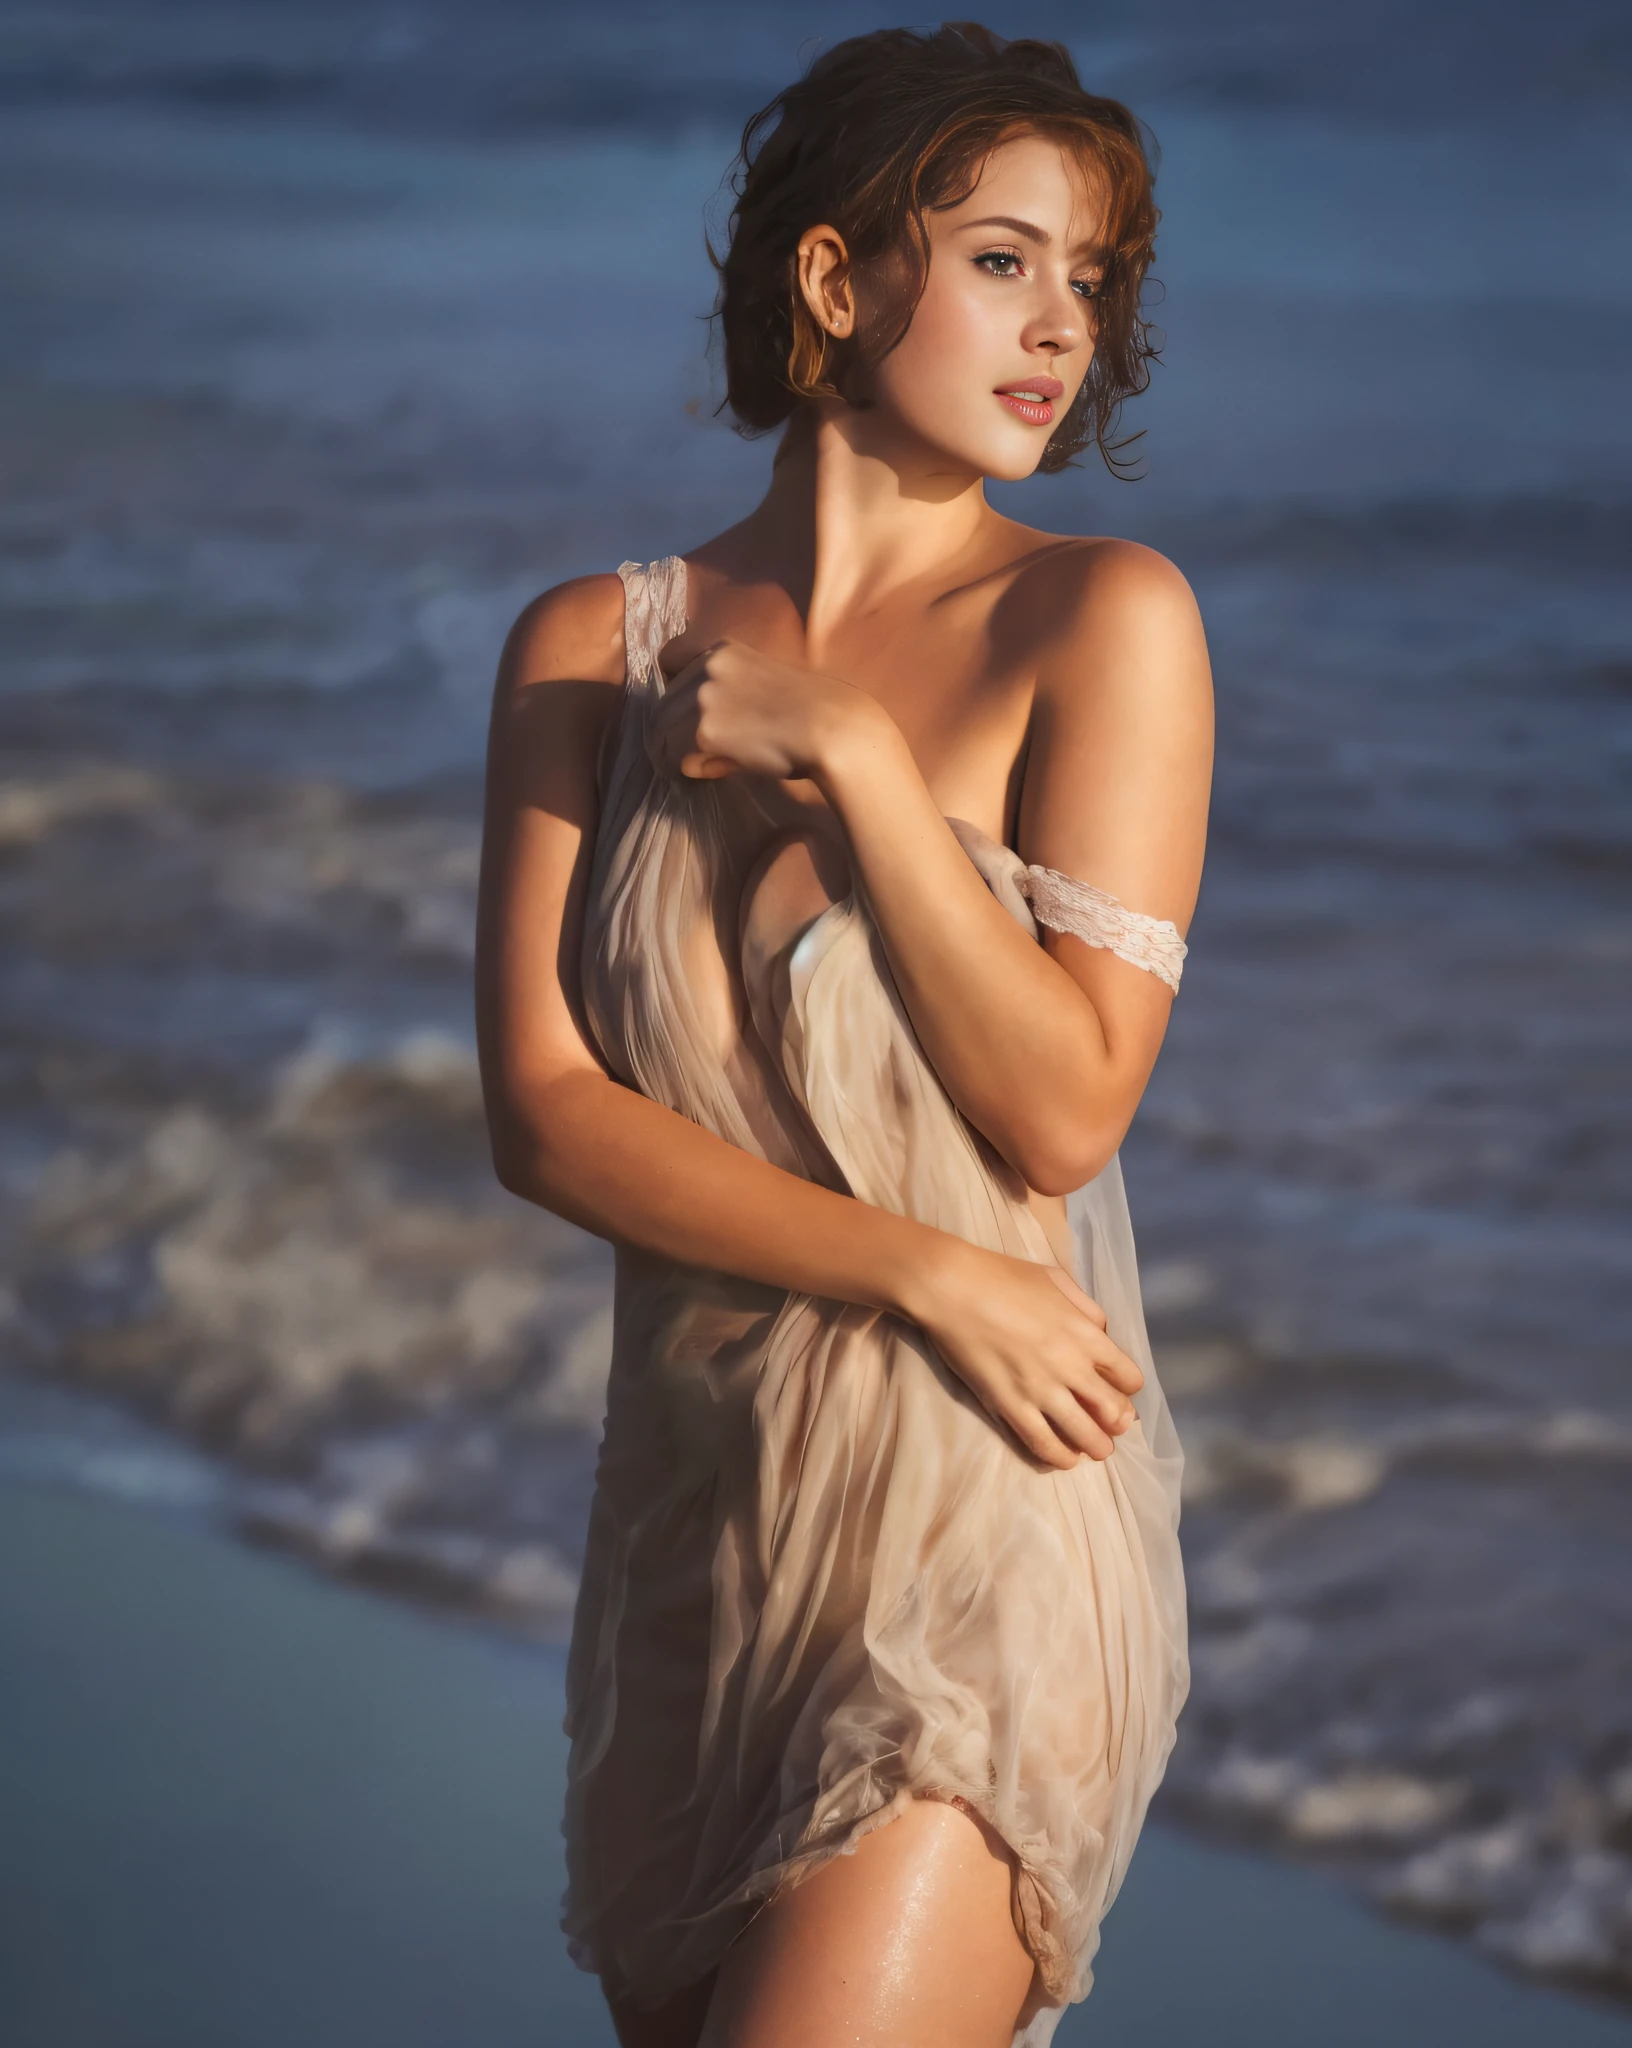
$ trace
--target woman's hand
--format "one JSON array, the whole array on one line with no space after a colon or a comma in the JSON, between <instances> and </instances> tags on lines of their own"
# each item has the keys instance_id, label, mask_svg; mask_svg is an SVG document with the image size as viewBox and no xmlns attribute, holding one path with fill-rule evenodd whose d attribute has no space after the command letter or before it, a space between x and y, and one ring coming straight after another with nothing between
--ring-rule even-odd
<instances>
[{"instance_id":1,"label":"woman's hand","mask_svg":"<svg viewBox=\"0 0 1632 2048\"><path fill-rule=\"evenodd\" d=\"M741 642L722 640L701 651L674 679L651 714L647 732L647 753L660 773L705 780L743 772L782 779L821 778L836 744L870 720L884 717L874 698L836 677L772 659Z\"/></svg>"},{"instance_id":2,"label":"woman's hand","mask_svg":"<svg viewBox=\"0 0 1632 2048\"><path fill-rule=\"evenodd\" d=\"M1102 1461L1112 1454L1115 1439L1136 1419L1130 1396L1144 1384L1138 1365L1108 1338L1104 1313L1063 1270L960 1243L936 1273L923 1276L925 1301L912 1303L912 1318L930 1335L946 1362L995 1418L1041 1463L1059 1469L1071 1469L1083 1454Z\"/></svg>"}]
</instances>

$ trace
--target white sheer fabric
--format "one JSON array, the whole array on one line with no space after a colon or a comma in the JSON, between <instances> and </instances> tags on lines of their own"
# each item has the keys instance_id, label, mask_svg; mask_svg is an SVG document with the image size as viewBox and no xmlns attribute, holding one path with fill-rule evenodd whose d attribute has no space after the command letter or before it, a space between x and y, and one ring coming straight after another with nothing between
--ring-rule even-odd
<instances>
[{"instance_id":1,"label":"white sheer fabric","mask_svg":"<svg viewBox=\"0 0 1632 2048\"><path fill-rule=\"evenodd\" d=\"M1174 923L1129 910L1115 896L1052 868L1034 864L1027 867L1021 887L1038 922L1078 938L1156 976L1177 994L1187 948Z\"/></svg>"},{"instance_id":2,"label":"white sheer fabric","mask_svg":"<svg viewBox=\"0 0 1632 2048\"><path fill-rule=\"evenodd\" d=\"M748 777L696 783L656 776L644 748L645 717L663 688L658 652L685 624L685 565L625 566L629 681L593 859L582 955L585 1008L604 1059L621 1079L750 1152L830 1186L1013 1256L1066 1265L1105 1308L1111 1333L1146 1372L1136 1423L1106 1462L1041 1471L995 1426L916 1328L872 1309L795 1295L620 1247L609 1403L569 1670L568 1892L564 1920L573 1954L618 1996L654 2005L710 1972L757 1906L923 1796L958 1801L986 1817L1014 1852L1014 1909L1053 2003L1024 2031L1025 2048L1047 2043L1064 2002L1087 1995L1101 1916L1120 1886L1188 1688L1183 1581L1177 1539L1181 1453L1146 1343L1131 1233L1116 1163L1062 1204L1036 1198L957 1112L917 1043L860 890L829 898L808 853L823 824L779 786ZM961 821L949 821L999 900L1035 935L1024 863Z\"/></svg>"}]
</instances>

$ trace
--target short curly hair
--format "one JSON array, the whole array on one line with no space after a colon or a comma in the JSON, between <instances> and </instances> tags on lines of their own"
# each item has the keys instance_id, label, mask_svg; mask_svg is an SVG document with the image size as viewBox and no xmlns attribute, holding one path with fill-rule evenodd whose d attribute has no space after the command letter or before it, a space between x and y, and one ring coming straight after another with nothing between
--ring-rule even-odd
<instances>
[{"instance_id":1,"label":"short curly hair","mask_svg":"<svg viewBox=\"0 0 1632 2048\"><path fill-rule=\"evenodd\" d=\"M1048 441L1039 468L1053 473L1093 445L1115 475L1129 473L1118 453L1139 436L1109 441L1123 400L1146 389L1159 344L1141 310L1159 213L1153 198L1154 144L1125 105L1087 93L1064 46L1037 40L1006 41L977 23L950 23L930 32L893 28L844 40L817 57L805 74L748 120L730 184L734 197L723 256L710 249L720 281L715 311L723 336L727 404L744 434L764 433L786 421L804 400L841 394L842 382L857 364L882 359L904 336L928 276L929 244L925 214L968 197L991 150L1020 133L1055 138L1099 178L1107 200L1103 284L1094 301L1095 355L1083 388ZM797 242L819 222L839 229L857 265L901 266L908 289L890 295L894 317L885 331L836 343L810 315L796 277Z\"/></svg>"}]
</instances>

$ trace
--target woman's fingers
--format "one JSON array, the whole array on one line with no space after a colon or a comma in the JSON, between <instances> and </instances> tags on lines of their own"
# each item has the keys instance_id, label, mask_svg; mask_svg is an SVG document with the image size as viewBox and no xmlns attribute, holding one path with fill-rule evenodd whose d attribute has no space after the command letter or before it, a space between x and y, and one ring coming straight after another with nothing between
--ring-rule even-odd
<instances>
[{"instance_id":1,"label":"woman's fingers","mask_svg":"<svg viewBox=\"0 0 1632 2048\"><path fill-rule=\"evenodd\" d=\"M1092 1372L1084 1374L1079 1371L1061 1377L1056 1388L1039 1401L1052 1415L1067 1402L1081 1409L1103 1431L1112 1435L1120 1434L1130 1426L1135 1418L1135 1411L1130 1400Z\"/></svg>"},{"instance_id":2,"label":"woman's fingers","mask_svg":"<svg viewBox=\"0 0 1632 2048\"><path fill-rule=\"evenodd\" d=\"M1125 1395L1131 1395L1139 1391L1144 1384L1144 1375L1135 1361L1105 1336L1101 1336L1092 1347L1093 1370L1105 1381Z\"/></svg>"},{"instance_id":3,"label":"woman's fingers","mask_svg":"<svg viewBox=\"0 0 1632 2048\"><path fill-rule=\"evenodd\" d=\"M1114 1450L1114 1433L1103 1427L1069 1388L1059 1388L1042 1412L1055 1434L1076 1453L1084 1454L1099 1461L1109 1458Z\"/></svg>"},{"instance_id":4,"label":"woman's fingers","mask_svg":"<svg viewBox=\"0 0 1632 2048\"><path fill-rule=\"evenodd\" d=\"M1145 1383L1140 1366L1108 1336L1104 1312L1069 1275L1056 1267L1000 1257L976 1296L960 1300L948 1326L932 1332L950 1366L962 1376L995 1421L1007 1428L1040 1464L1068 1470L1085 1454L1101 1461L1113 1454L1116 1438L1132 1427L1138 1416L1131 1398Z\"/></svg>"},{"instance_id":5,"label":"woman's fingers","mask_svg":"<svg viewBox=\"0 0 1632 2048\"><path fill-rule=\"evenodd\" d=\"M648 713L645 742L655 768L667 775L707 780L739 772L785 779L808 774L817 729L827 730L812 708L830 702L841 689L850 708L870 701L849 686L810 671L792 669L738 643L723 641L703 650L682 669Z\"/></svg>"},{"instance_id":6,"label":"woman's fingers","mask_svg":"<svg viewBox=\"0 0 1632 2048\"><path fill-rule=\"evenodd\" d=\"M1070 1469L1078 1460L1079 1452L1062 1438L1036 1401L1027 1398L1020 1388L1015 1373L998 1363L997 1371L975 1369L967 1363L961 1375L994 1423L1017 1439L1021 1447L1042 1465L1058 1469Z\"/></svg>"},{"instance_id":7,"label":"woman's fingers","mask_svg":"<svg viewBox=\"0 0 1632 2048\"><path fill-rule=\"evenodd\" d=\"M1028 1405L1018 1409L1014 1415L1003 1418L1026 1450L1042 1464L1057 1470L1070 1470L1080 1461L1081 1449L1067 1438L1043 1410Z\"/></svg>"},{"instance_id":8,"label":"woman's fingers","mask_svg":"<svg viewBox=\"0 0 1632 2048\"><path fill-rule=\"evenodd\" d=\"M715 779L741 771L743 764L730 754L717 751L723 737L719 715L711 715L704 693L710 679L709 660L717 651L709 648L685 668L650 711L645 728L645 746L650 761L659 774L696 779Z\"/></svg>"},{"instance_id":9,"label":"woman's fingers","mask_svg":"<svg viewBox=\"0 0 1632 2048\"><path fill-rule=\"evenodd\" d=\"M722 639L711 643L696 654L665 687L664 702L672 700L675 696L703 678L708 673L711 662L728 643Z\"/></svg>"},{"instance_id":10,"label":"woman's fingers","mask_svg":"<svg viewBox=\"0 0 1632 2048\"><path fill-rule=\"evenodd\" d=\"M693 701L661 723L655 713L646 733L647 756L657 773L667 777L679 776L691 779L716 779L739 771L739 764L727 756L708 750L703 744L702 724Z\"/></svg>"},{"instance_id":11,"label":"woman's fingers","mask_svg":"<svg viewBox=\"0 0 1632 2048\"><path fill-rule=\"evenodd\" d=\"M1088 1295L1071 1276L1058 1266L1048 1266L1043 1269L1056 1287L1089 1322L1097 1334L1088 1341L1095 1370L1124 1394L1136 1393L1144 1383L1143 1373L1135 1361L1106 1335L1107 1319L1103 1308Z\"/></svg>"},{"instance_id":12,"label":"woman's fingers","mask_svg":"<svg viewBox=\"0 0 1632 2048\"><path fill-rule=\"evenodd\" d=\"M702 649L666 684L660 697L648 712L645 730L646 749L654 766L664 773L698 773L685 763L709 756L695 744L702 719L701 689L726 642L720 640Z\"/></svg>"}]
</instances>

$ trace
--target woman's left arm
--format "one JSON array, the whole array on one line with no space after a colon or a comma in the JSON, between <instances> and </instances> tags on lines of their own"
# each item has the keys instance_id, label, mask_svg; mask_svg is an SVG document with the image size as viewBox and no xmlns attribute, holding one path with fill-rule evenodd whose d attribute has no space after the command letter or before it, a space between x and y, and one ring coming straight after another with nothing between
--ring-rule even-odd
<instances>
[{"instance_id":1,"label":"woman's left arm","mask_svg":"<svg viewBox=\"0 0 1632 2048\"><path fill-rule=\"evenodd\" d=\"M947 825L894 721L870 698L846 685L799 694L808 711L803 729L789 723L787 677L755 676L750 654L735 663L712 650L695 665L696 693L679 693L659 717L683 773L810 774L844 826L903 1000L929 1059L958 1107L1035 1190L1063 1194L1091 1179L1117 1149L1145 1088L1165 1032L1172 994L1157 976L1079 938L1046 930L1038 946L994 898ZM1161 557L1135 545L1109 541L1038 566L1037 608L1058 615L1042 641L1018 822L1020 857L1106 891L1129 909L1187 928L1199 887L1211 769L1211 689L1205 641L1195 603L1182 575Z\"/></svg>"},{"instance_id":2,"label":"woman's left arm","mask_svg":"<svg viewBox=\"0 0 1632 2048\"><path fill-rule=\"evenodd\" d=\"M1117 1150L1147 1084L1165 1032L1173 995L1159 977L1077 937L1044 930L1044 947L1031 942L980 882L920 779L887 768L888 739L863 748L828 778L827 795L845 823L903 998L928 1056L959 1107L1034 1188L1065 1193L1091 1178ZM1060 627L1047 635L1037 678L1016 837L1020 857L1108 892L1129 909L1188 928L1200 882L1211 771L1211 688L1205 641L1193 596L1177 569L1149 550L1112 542L1039 567L1039 603L1059 602Z\"/></svg>"}]
</instances>

